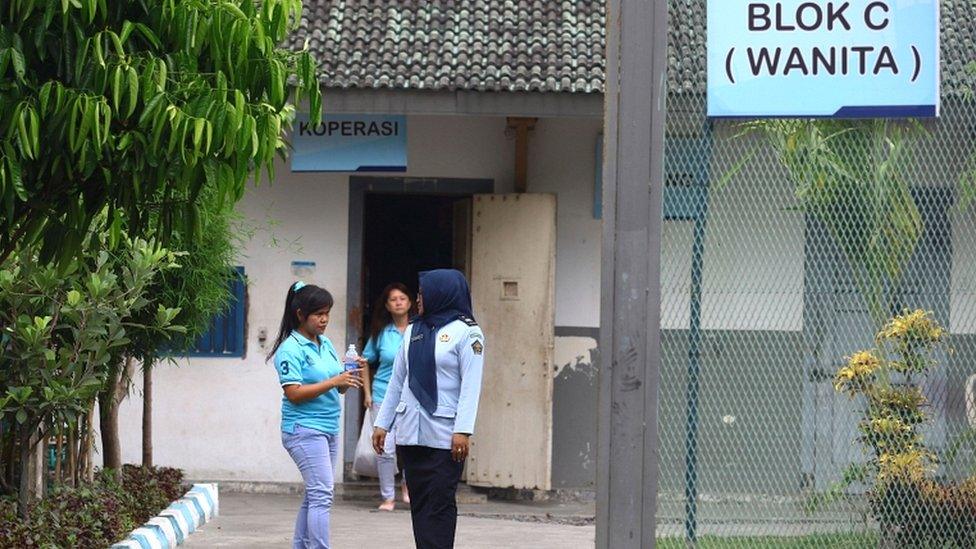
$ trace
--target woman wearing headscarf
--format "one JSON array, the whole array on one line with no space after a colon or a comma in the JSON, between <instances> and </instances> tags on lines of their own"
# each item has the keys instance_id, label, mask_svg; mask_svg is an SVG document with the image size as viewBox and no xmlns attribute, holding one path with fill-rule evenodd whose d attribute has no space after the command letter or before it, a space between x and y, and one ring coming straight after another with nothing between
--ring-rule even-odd
<instances>
[{"instance_id":1,"label":"woman wearing headscarf","mask_svg":"<svg viewBox=\"0 0 976 549\"><path fill-rule=\"evenodd\" d=\"M469 448L469 438L473 435L481 387L485 337L473 317L469 286L463 275L455 270L443 269L419 273L418 315L404 333L404 343L395 357L393 375L374 427L373 444L375 451L382 456L387 434L394 426L397 449L401 457L411 499L411 511L415 543L418 549L444 549L453 548L457 521L456 490Z\"/></svg>"}]
</instances>

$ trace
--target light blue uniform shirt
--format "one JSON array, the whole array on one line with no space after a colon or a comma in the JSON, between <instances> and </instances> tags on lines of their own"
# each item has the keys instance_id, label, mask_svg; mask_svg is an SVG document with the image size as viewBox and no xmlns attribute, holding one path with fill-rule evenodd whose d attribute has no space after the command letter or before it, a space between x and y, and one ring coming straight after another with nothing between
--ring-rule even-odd
<instances>
[{"instance_id":1,"label":"light blue uniform shirt","mask_svg":"<svg viewBox=\"0 0 976 549\"><path fill-rule=\"evenodd\" d=\"M485 339L479 326L471 326L457 319L438 330L435 348L435 360L437 372L438 406L432 416L420 404L409 388L408 373L409 367L408 352L412 326L408 327L404 335L404 343L397 353L387 394L374 425L387 431L395 428L396 445L419 446L450 450L453 433L474 434L475 425L481 388Z\"/></svg>"},{"instance_id":2,"label":"light blue uniform shirt","mask_svg":"<svg viewBox=\"0 0 976 549\"><path fill-rule=\"evenodd\" d=\"M319 335L319 346L294 330L281 344L275 353L274 361L281 386L314 384L336 376L342 373L342 367L335 349L329 339ZM282 421L281 428L283 432L293 433L296 424L330 434L338 434L341 405L338 389L332 389L317 397L297 404L290 402L287 397L282 396Z\"/></svg>"},{"instance_id":3,"label":"light blue uniform shirt","mask_svg":"<svg viewBox=\"0 0 976 549\"><path fill-rule=\"evenodd\" d=\"M371 393L372 399L377 405L383 402L389 382L392 376L394 362L403 340L403 336L395 325L391 323L381 330L376 339L371 337L364 348L363 357L371 364L378 363L377 371L372 380Z\"/></svg>"}]
</instances>

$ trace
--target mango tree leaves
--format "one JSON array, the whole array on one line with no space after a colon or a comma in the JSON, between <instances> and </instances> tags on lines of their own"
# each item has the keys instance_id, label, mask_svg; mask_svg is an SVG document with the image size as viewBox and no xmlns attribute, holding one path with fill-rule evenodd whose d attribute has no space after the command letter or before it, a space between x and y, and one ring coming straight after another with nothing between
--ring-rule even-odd
<instances>
[{"instance_id":1,"label":"mango tree leaves","mask_svg":"<svg viewBox=\"0 0 976 549\"><path fill-rule=\"evenodd\" d=\"M95 216L107 206L130 235L159 236L165 243L174 230L189 235L200 228L189 213L206 185L220 201L239 201L250 176L265 169L272 178L274 157L286 148L282 135L294 121L294 101L307 103L316 122L322 105L314 61L307 51L289 52L277 47L300 22L301 0L150 0L119 2L100 0L12 0L0 6L0 260L19 246L41 242L40 260L61 262L78 255Z\"/></svg>"}]
</instances>

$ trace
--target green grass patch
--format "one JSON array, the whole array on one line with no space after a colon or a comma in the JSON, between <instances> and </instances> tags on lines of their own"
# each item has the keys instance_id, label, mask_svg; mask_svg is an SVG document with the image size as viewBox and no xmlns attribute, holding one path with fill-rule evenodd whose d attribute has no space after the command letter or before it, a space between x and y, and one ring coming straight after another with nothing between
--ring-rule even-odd
<instances>
[{"instance_id":1,"label":"green grass patch","mask_svg":"<svg viewBox=\"0 0 976 549\"><path fill-rule=\"evenodd\" d=\"M737 536L733 537L703 536L698 539L697 549L716 549L739 548L746 549L785 548L790 549L837 548L874 548L878 546L878 536L874 534L858 533L860 534L820 534L790 537L757 537ZM658 538L656 546L660 549L686 549L684 538Z\"/></svg>"}]
</instances>

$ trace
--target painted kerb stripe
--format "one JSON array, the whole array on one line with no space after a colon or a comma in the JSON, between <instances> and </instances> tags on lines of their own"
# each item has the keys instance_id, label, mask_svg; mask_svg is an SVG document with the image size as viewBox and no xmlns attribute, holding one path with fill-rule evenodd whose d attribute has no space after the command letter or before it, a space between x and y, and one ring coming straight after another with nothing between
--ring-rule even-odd
<instances>
[{"instance_id":1,"label":"painted kerb stripe","mask_svg":"<svg viewBox=\"0 0 976 549\"><path fill-rule=\"evenodd\" d=\"M170 549L182 544L192 532L218 515L219 494L217 484L195 484L181 499L174 502L165 510L144 525L136 529L124 540L112 546L112 549Z\"/></svg>"},{"instance_id":2,"label":"painted kerb stripe","mask_svg":"<svg viewBox=\"0 0 976 549\"><path fill-rule=\"evenodd\" d=\"M160 530L167 541L170 547L178 546L181 541L178 537L173 523L168 518L162 517L153 517L147 524L154 526Z\"/></svg>"}]
</instances>

